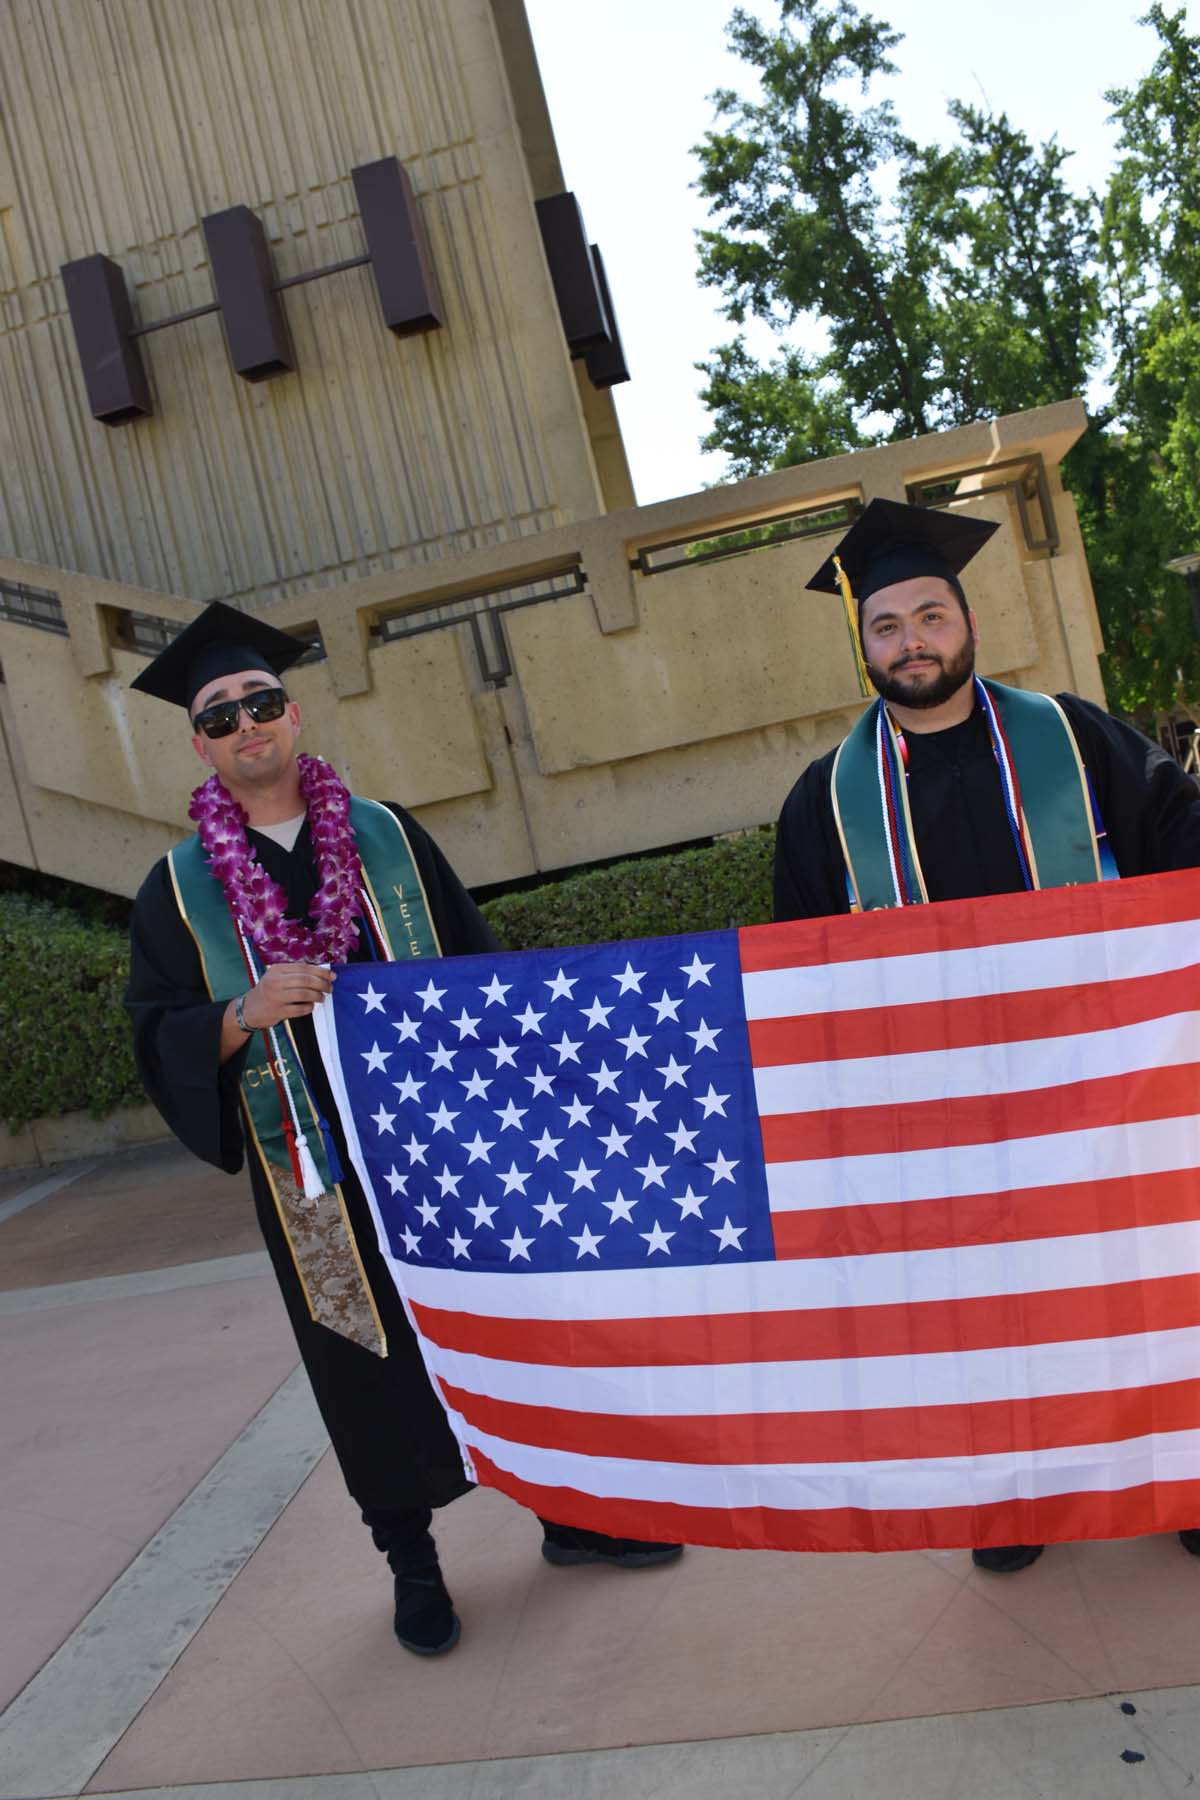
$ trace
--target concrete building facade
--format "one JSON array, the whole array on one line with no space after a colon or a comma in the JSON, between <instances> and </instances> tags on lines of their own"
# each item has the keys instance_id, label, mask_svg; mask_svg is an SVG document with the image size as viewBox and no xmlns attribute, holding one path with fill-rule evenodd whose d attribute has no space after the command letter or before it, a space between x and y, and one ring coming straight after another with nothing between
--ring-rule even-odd
<instances>
[{"instance_id":1,"label":"concrete building facade","mask_svg":"<svg viewBox=\"0 0 1200 1800\"><path fill-rule=\"evenodd\" d=\"M873 495L963 507L1001 521L969 584L984 630L982 669L1020 684L1102 697L1099 629L1078 527L1057 467L1085 424L1077 401L637 508L611 397L620 347L584 349L538 206L565 192L521 0L29 0L0 14L0 823L0 858L126 893L184 827L197 767L179 718L127 686L163 635L213 597L262 613L319 646L288 682L307 714L306 737L362 791L411 805L476 886L765 822L802 766L845 732L859 704L838 604L801 592L834 533ZM360 172L386 165L410 204L430 281L431 319L389 331ZM249 379L237 372L239 320L224 297L214 216L261 245L259 297L278 352ZM86 340L108 327L69 296L70 270L100 259L124 327L88 375ZM95 382L120 374L123 356L145 382L137 417L101 423Z\"/></svg>"}]
</instances>

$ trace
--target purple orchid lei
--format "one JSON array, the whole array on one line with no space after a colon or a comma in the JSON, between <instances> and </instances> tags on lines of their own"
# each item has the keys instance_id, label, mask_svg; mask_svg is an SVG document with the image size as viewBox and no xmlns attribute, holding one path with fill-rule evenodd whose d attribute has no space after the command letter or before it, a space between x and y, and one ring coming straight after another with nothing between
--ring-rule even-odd
<instances>
[{"instance_id":1,"label":"purple orchid lei","mask_svg":"<svg viewBox=\"0 0 1200 1800\"><path fill-rule=\"evenodd\" d=\"M214 774L194 792L189 809L213 876L220 882L231 909L266 964L285 962L340 963L346 961L357 943L362 868L349 816L350 792L325 760L302 754L296 758L301 792L305 802L320 884L309 911L317 924L311 928L285 916L285 892L262 868L247 838L247 814Z\"/></svg>"}]
</instances>

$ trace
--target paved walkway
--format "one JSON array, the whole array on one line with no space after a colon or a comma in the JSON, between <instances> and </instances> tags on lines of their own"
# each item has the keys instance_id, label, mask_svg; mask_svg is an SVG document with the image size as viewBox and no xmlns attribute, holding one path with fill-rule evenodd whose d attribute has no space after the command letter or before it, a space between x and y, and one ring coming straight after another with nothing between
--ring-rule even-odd
<instances>
[{"instance_id":1,"label":"paved walkway","mask_svg":"<svg viewBox=\"0 0 1200 1800\"><path fill-rule=\"evenodd\" d=\"M0 1794L4 1800L133 1792L199 1800L540 1800L631 1796L818 1800L1142 1796L1195 1794L1200 1763L1200 1566L1171 1537L1058 1548L1011 1580L980 1575L963 1552L827 1558L693 1549L671 1569L553 1571L539 1559L537 1525L503 1497L480 1490L441 1514L437 1535L465 1634L453 1656L424 1664L400 1651L390 1634L390 1581L339 1482L256 1233L248 1190L169 1147L139 1150L88 1166L0 1178Z\"/></svg>"}]
</instances>

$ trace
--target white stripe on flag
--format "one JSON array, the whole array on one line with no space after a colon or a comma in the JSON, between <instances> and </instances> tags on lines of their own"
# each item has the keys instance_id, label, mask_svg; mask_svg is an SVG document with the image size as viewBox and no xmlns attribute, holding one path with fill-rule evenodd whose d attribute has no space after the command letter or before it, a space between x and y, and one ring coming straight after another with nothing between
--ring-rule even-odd
<instances>
[{"instance_id":1,"label":"white stripe on flag","mask_svg":"<svg viewBox=\"0 0 1200 1800\"><path fill-rule=\"evenodd\" d=\"M1193 966L1197 959L1195 922L1186 921L1001 944L745 973L743 991L747 1017L752 1020L873 1008L883 1010L908 1004L1075 986L1163 973Z\"/></svg>"},{"instance_id":2,"label":"white stripe on flag","mask_svg":"<svg viewBox=\"0 0 1200 1800\"><path fill-rule=\"evenodd\" d=\"M457 1413L449 1416L466 1443L524 1482L553 1487L566 1486L596 1496L720 1509L762 1507L802 1511L852 1507L872 1511L970 1506L1080 1492L1120 1491L1157 1481L1195 1480L1200 1460L1200 1430L1151 1434L1107 1444L1067 1446L1044 1451L852 1464L798 1464L719 1466L663 1463L601 1457L515 1444L471 1428Z\"/></svg>"},{"instance_id":3,"label":"white stripe on flag","mask_svg":"<svg viewBox=\"0 0 1200 1800\"><path fill-rule=\"evenodd\" d=\"M877 1205L1021 1191L1031 1187L1062 1186L1119 1177L1195 1169L1200 1163L1200 1114L1055 1133L992 1143L770 1163L765 1166L772 1211L814 1210L845 1205Z\"/></svg>"},{"instance_id":4,"label":"white stripe on flag","mask_svg":"<svg viewBox=\"0 0 1200 1800\"><path fill-rule=\"evenodd\" d=\"M1126 1075L1175 1063L1190 1063L1200 1058L1200 1015L1190 1010L1117 1027L1011 1043L1001 1041L966 1047L761 1067L753 1071L760 1115L832 1111L877 1105L902 1106L915 1103L1055 1089L1063 1084Z\"/></svg>"},{"instance_id":5,"label":"white stripe on flag","mask_svg":"<svg viewBox=\"0 0 1200 1800\"><path fill-rule=\"evenodd\" d=\"M1130 1389L1190 1379L1200 1373L1200 1325L1117 1337L979 1350L830 1359L635 1368L569 1367L508 1361L430 1346L429 1362L438 1375L455 1386L494 1400L629 1417L737 1416L801 1412L839 1413L872 1409L968 1405Z\"/></svg>"},{"instance_id":6,"label":"white stripe on flag","mask_svg":"<svg viewBox=\"0 0 1200 1800\"><path fill-rule=\"evenodd\" d=\"M616 1279L607 1271L576 1271L509 1275L424 1267L389 1258L389 1265L402 1292L414 1303L495 1318L606 1320L893 1304L1058 1290L1200 1273L1200 1220L1182 1223L1007 1243L895 1253L671 1269L621 1270Z\"/></svg>"}]
</instances>

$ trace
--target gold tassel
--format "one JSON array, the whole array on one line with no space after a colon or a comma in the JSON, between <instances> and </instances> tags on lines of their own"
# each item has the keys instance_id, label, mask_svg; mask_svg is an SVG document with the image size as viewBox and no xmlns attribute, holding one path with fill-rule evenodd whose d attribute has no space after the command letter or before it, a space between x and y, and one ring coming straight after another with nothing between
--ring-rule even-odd
<instances>
[{"instance_id":1,"label":"gold tassel","mask_svg":"<svg viewBox=\"0 0 1200 1800\"><path fill-rule=\"evenodd\" d=\"M833 559L843 603L848 632L850 637L861 694L869 698L873 691L868 675L860 635L857 607L849 579L845 573L839 557L835 555Z\"/></svg>"}]
</instances>

